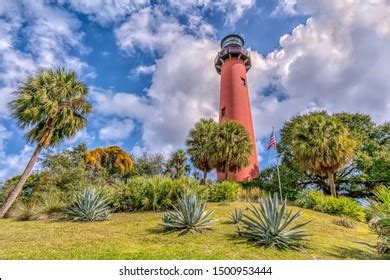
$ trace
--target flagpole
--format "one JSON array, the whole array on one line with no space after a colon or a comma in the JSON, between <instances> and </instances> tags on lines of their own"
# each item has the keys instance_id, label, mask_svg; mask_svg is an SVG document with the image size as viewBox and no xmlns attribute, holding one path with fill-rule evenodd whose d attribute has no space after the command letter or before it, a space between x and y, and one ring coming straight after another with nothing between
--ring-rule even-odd
<instances>
[{"instance_id":1,"label":"flagpole","mask_svg":"<svg viewBox=\"0 0 390 280\"><path fill-rule=\"evenodd\" d=\"M276 165L277 169L278 181L279 185L280 197L281 201L283 201L282 190L281 186L281 182L279 168L279 158L278 153L276 148L276 144L275 147L275 148L277 155L277 163Z\"/></svg>"},{"instance_id":2,"label":"flagpole","mask_svg":"<svg viewBox=\"0 0 390 280\"><path fill-rule=\"evenodd\" d=\"M281 201L283 201L283 197L282 192L281 183L279 167L279 157L277 149L277 144L276 137L274 129L274 126L273 128L273 134L275 138L275 148L277 160L276 164L277 170L278 181L279 187L280 197Z\"/></svg>"}]
</instances>

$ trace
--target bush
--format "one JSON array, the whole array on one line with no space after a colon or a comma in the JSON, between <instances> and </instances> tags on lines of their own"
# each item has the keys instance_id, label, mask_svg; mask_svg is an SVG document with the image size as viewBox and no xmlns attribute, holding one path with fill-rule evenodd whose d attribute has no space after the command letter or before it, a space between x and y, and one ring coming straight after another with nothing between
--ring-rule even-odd
<instances>
[{"instance_id":1,"label":"bush","mask_svg":"<svg viewBox=\"0 0 390 280\"><path fill-rule=\"evenodd\" d=\"M335 198L335 197L325 195L318 191L303 190L303 191L299 193L297 197L296 204L301 207L306 208L325 213L330 214L349 217L356 220L363 220L365 216L364 209L357 202L350 198L344 197Z\"/></svg>"},{"instance_id":2,"label":"bush","mask_svg":"<svg viewBox=\"0 0 390 280\"><path fill-rule=\"evenodd\" d=\"M107 198L94 189L88 189L80 195L76 196L74 200L69 206L64 209L64 213L68 219L79 221L88 221L86 222L95 221L99 221L104 220L108 218L110 214L110 210Z\"/></svg>"},{"instance_id":3,"label":"bush","mask_svg":"<svg viewBox=\"0 0 390 280\"><path fill-rule=\"evenodd\" d=\"M204 198L206 189L196 181L186 177L184 177L174 180L166 176L156 176L154 177L133 177L128 180L127 184L118 186L112 193L110 196L110 200L115 211L130 211L141 210L145 211L150 210L154 210L154 211L171 209L172 205L176 205L179 198L184 196L186 194L192 193L197 194L200 198Z\"/></svg>"},{"instance_id":4,"label":"bush","mask_svg":"<svg viewBox=\"0 0 390 280\"><path fill-rule=\"evenodd\" d=\"M18 221L27 221L36 220L39 218L40 214L40 210L38 206L34 203L28 202L18 202L16 206L11 209L9 217L13 218Z\"/></svg>"},{"instance_id":5,"label":"bush","mask_svg":"<svg viewBox=\"0 0 390 280\"><path fill-rule=\"evenodd\" d=\"M301 216L301 211L292 214L292 210L287 211L286 206L286 202L285 200L280 208L277 194L275 193L273 197L269 196L268 198L260 200L259 207L252 206L249 210L252 215L250 216L244 214L240 221L243 225L243 229L239 231L240 235L257 244L268 247L272 247L273 246L282 249L294 248L298 246L300 241L305 240L308 235L302 229L308 222L296 224L292 224Z\"/></svg>"},{"instance_id":6,"label":"bush","mask_svg":"<svg viewBox=\"0 0 390 280\"><path fill-rule=\"evenodd\" d=\"M369 223L370 227L374 229L378 236L378 241L377 248L378 252L382 254L386 254L390 253L390 188L383 186L378 188L374 191L375 199L370 201L371 207L370 205L369 213L372 217Z\"/></svg>"},{"instance_id":7,"label":"bush","mask_svg":"<svg viewBox=\"0 0 390 280\"><path fill-rule=\"evenodd\" d=\"M178 200L177 207L174 206L174 210L165 213L163 217L163 221L162 226L165 231L180 231L180 235L185 234L189 232L198 232L202 233L206 230L210 230L212 222L213 217L212 212L205 211L206 205L200 201L197 195L191 194L193 195L186 195L181 199Z\"/></svg>"},{"instance_id":8,"label":"bush","mask_svg":"<svg viewBox=\"0 0 390 280\"><path fill-rule=\"evenodd\" d=\"M259 202L260 199L268 196L267 192L259 188L255 187L250 187L252 188L240 188L239 193L239 197L240 201L249 202Z\"/></svg>"},{"instance_id":9,"label":"bush","mask_svg":"<svg viewBox=\"0 0 390 280\"><path fill-rule=\"evenodd\" d=\"M230 181L222 181L224 182L219 182L214 184L210 186L208 194L208 201L213 202L230 202L235 201L237 200L239 195L240 185L237 183Z\"/></svg>"},{"instance_id":10,"label":"bush","mask_svg":"<svg viewBox=\"0 0 390 280\"><path fill-rule=\"evenodd\" d=\"M281 189L282 187L283 198L285 198L289 201L294 201L298 193L302 188L298 182L303 180L301 173L288 167L282 163L279 167L280 171ZM256 180L241 183L244 189L251 188L258 188L263 190L271 194L280 192L279 187L279 182L277 174L277 169L275 165L261 171L260 175Z\"/></svg>"},{"instance_id":11,"label":"bush","mask_svg":"<svg viewBox=\"0 0 390 280\"><path fill-rule=\"evenodd\" d=\"M344 218L346 217L339 219L335 221L335 224L341 226L348 228L353 228L355 227L352 221L348 218Z\"/></svg>"}]
</instances>

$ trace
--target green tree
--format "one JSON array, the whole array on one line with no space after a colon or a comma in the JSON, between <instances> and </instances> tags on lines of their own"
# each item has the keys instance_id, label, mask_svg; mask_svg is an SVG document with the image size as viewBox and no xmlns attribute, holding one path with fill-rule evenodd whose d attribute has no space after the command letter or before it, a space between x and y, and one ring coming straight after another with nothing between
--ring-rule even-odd
<instances>
[{"instance_id":1,"label":"green tree","mask_svg":"<svg viewBox=\"0 0 390 280\"><path fill-rule=\"evenodd\" d=\"M118 146L112 146L104 148L97 148L93 150L85 152L84 156L86 165L96 172L102 172L110 176L114 175L118 175L124 178L128 178L134 170L134 163L132 157L126 152Z\"/></svg>"},{"instance_id":2,"label":"green tree","mask_svg":"<svg viewBox=\"0 0 390 280\"><path fill-rule=\"evenodd\" d=\"M351 136L347 128L336 118L322 112L320 113L312 113L304 116L301 122L294 126L291 137L292 138L291 145L293 154L303 169L312 172L317 175L322 176L327 176L328 183L332 196L337 197L336 186L334 180L334 174L351 161L356 147L357 143Z\"/></svg>"},{"instance_id":3,"label":"green tree","mask_svg":"<svg viewBox=\"0 0 390 280\"><path fill-rule=\"evenodd\" d=\"M212 136L214 132L218 126L216 122L211 119L202 119L194 125L196 126L192 129L191 129L186 141L186 144L188 148L188 153L195 167L202 171L203 175L202 182L205 183L207 179L207 174L214 168L213 163L208 150L212 140Z\"/></svg>"},{"instance_id":4,"label":"green tree","mask_svg":"<svg viewBox=\"0 0 390 280\"><path fill-rule=\"evenodd\" d=\"M165 165L165 159L163 154L159 153L149 153L145 152L140 155L140 156L136 158L136 162L135 166L137 174L141 175L142 176L149 176L158 175L162 173Z\"/></svg>"},{"instance_id":5,"label":"green tree","mask_svg":"<svg viewBox=\"0 0 390 280\"><path fill-rule=\"evenodd\" d=\"M55 70L42 70L38 72L36 76L29 77L25 82L23 82L15 93L15 98L10 104L12 116L17 122L21 129L29 129L26 135L28 143L35 143L36 147L31 158L14 189L10 194L0 210L0 219L4 216L18 196L30 174L42 150L48 147L57 145L65 139L75 137L76 133L85 127L87 122L86 117L91 111L91 107L86 99L88 92L88 88L83 82L79 81L75 72L62 69Z\"/></svg>"},{"instance_id":6,"label":"green tree","mask_svg":"<svg viewBox=\"0 0 390 280\"><path fill-rule=\"evenodd\" d=\"M250 139L248 134L244 127L235 121L229 120L219 125L212 135L212 141L209 146L208 151L212 159L213 164L214 164L219 172L224 172L225 178L227 181L229 172L237 172L249 164L249 159L252 149Z\"/></svg>"},{"instance_id":7,"label":"green tree","mask_svg":"<svg viewBox=\"0 0 390 280\"><path fill-rule=\"evenodd\" d=\"M187 156L185 151L181 149L178 150L172 154L171 158L168 162L167 165L167 169L166 173L170 173L173 178L177 179L189 173L190 171L190 167L187 163Z\"/></svg>"}]
</instances>

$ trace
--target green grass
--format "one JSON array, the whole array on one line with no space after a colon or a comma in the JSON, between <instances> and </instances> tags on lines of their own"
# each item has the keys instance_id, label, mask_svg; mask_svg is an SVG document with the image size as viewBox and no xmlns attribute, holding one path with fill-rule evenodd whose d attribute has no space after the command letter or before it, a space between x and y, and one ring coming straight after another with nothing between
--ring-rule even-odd
<instances>
[{"instance_id":1,"label":"green grass","mask_svg":"<svg viewBox=\"0 0 390 280\"><path fill-rule=\"evenodd\" d=\"M81 223L58 221L38 221L20 222L9 219L0 220L0 259L377 259L381 258L375 252L376 238L364 223L354 222L356 226L353 230L333 224L337 217L304 209L302 221L313 220L307 225L307 229L312 235L305 247L296 251L290 250L283 251L272 248L263 248L249 243L244 240L236 238L234 225L227 222L230 211L235 208L245 209L249 204L245 203L232 203L228 204L208 203L208 209L215 210L216 223L213 230L202 234L189 234L179 237L176 233L164 234L158 229L163 213L157 212L121 213L112 215L109 221L89 223Z\"/></svg>"}]
</instances>

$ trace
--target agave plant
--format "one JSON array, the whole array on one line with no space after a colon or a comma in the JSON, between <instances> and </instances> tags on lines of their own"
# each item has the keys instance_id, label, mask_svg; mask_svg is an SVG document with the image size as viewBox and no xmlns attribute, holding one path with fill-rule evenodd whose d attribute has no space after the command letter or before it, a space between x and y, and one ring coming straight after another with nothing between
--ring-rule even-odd
<instances>
[{"instance_id":1,"label":"agave plant","mask_svg":"<svg viewBox=\"0 0 390 280\"><path fill-rule=\"evenodd\" d=\"M390 188L386 187L380 187L373 192L375 196L375 200L371 200L370 203L369 213L370 213L372 217L369 223L369 226L374 229L378 236L378 240L377 249L379 253L384 254L390 253Z\"/></svg>"},{"instance_id":2,"label":"agave plant","mask_svg":"<svg viewBox=\"0 0 390 280\"><path fill-rule=\"evenodd\" d=\"M213 212L205 211L206 205L200 201L196 195L192 194L190 195L186 195L181 199L178 200L177 206L173 206L173 210L169 211L164 214L163 219L162 225L164 230L169 231L180 231L180 236L189 232L198 232L202 233L206 230L210 230L213 218Z\"/></svg>"},{"instance_id":3,"label":"agave plant","mask_svg":"<svg viewBox=\"0 0 390 280\"><path fill-rule=\"evenodd\" d=\"M243 225L242 230L238 231L240 235L260 245L270 247L274 246L280 249L284 249L295 248L299 245L299 241L305 240L308 235L302 228L309 222L293 224L301 215L301 211L297 212L293 214L291 210L287 212L285 200L280 207L279 202L276 192L272 199L271 195L267 198L260 200L259 207L252 206L249 210L252 215L243 214L241 221Z\"/></svg>"},{"instance_id":4,"label":"agave plant","mask_svg":"<svg viewBox=\"0 0 390 280\"><path fill-rule=\"evenodd\" d=\"M235 209L231 212L230 213L229 217L231 222L235 224L237 224L241 221L242 217L242 213L244 212L240 209Z\"/></svg>"},{"instance_id":5,"label":"agave plant","mask_svg":"<svg viewBox=\"0 0 390 280\"><path fill-rule=\"evenodd\" d=\"M99 221L104 220L108 218L110 214L110 210L107 199L94 189L88 189L80 195L76 196L72 203L63 210L67 218L77 221Z\"/></svg>"}]
</instances>

